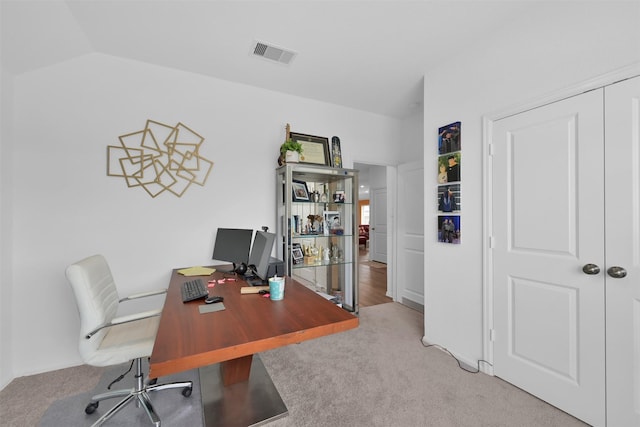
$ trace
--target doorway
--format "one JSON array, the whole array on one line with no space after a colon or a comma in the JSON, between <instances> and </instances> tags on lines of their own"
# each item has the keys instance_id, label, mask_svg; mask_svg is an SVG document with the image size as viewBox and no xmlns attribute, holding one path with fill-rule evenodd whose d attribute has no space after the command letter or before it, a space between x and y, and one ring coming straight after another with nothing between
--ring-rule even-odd
<instances>
[{"instance_id":1,"label":"doorway","mask_svg":"<svg viewBox=\"0 0 640 427\"><path fill-rule=\"evenodd\" d=\"M359 228L358 244L359 258L359 303L361 307L370 306L392 301L389 290L389 273L390 267L387 263L387 258L380 259L380 252L382 247L385 255L388 244L388 236L385 228L383 234L379 225L382 221L386 226L387 218L386 208L387 204L386 197L383 201L379 196L381 192L387 194L387 167L383 166L361 163L354 163L354 169L358 170L359 190L359 210L357 217ZM380 204L384 204L384 209L380 209Z\"/></svg>"}]
</instances>

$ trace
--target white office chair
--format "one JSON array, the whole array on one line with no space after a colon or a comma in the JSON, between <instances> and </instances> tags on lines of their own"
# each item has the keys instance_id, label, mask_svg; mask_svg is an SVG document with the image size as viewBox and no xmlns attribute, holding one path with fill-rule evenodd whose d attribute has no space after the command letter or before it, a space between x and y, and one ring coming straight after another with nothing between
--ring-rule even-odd
<instances>
[{"instance_id":1,"label":"white office chair","mask_svg":"<svg viewBox=\"0 0 640 427\"><path fill-rule=\"evenodd\" d=\"M94 366L111 366L133 360L136 366L135 374L136 386L131 389L110 391L93 397L84 412L92 414L98 407L101 400L121 397L125 397L92 425L99 426L132 401L137 400L137 406L144 408L154 426L160 426L160 421L149 399L148 392L182 387L182 393L186 398L191 395L193 385L191 381L157 385L154 380L150 382L143 379L142 366L142 359L151 355L159 323L160 309L115 318L120 302L166 293L166 289L135 295L120 299L108 264L102 255L93 255L66 268L66 276L74 292L80 316L80 336L79 351L85 363Z\"/></svg>"}]
</instances>

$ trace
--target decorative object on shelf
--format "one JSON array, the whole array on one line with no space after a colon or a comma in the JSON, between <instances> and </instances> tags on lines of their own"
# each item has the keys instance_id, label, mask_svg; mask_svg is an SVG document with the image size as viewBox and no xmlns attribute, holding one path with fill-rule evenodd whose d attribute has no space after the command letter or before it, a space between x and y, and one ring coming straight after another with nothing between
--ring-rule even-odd
<instances>
[{"instance_id":1,"label":"decorative object on shelf","mask_svg":"<svg viewBox=\"0 0 640 427\"><path fill-rule=\"evenodd\" d=\"M345 201L345 192L341 190L336 190L336 191L333 195L333 199L334 203L344 203Z\"/></svg>"},{"instance_id":2,"label":"decorative object on shelf","mask_svg":"<svg viewBox=\"0 0 640 427\"><path fill-rule=\"evenodd\" d=\"M320 196L320 202L325 203L329 201L329 198L327 185L322 186L324 187L322 194Z\"/></svg>"},{"instance_id":3,"label":"decorative object on shelf","mask_svg":"<svg viewBox=\"0 0 640 427\"><path fill-rule=\"evenodd\" d=\"M284 157L283 163L298 163L303 150L301 144L296 141L289 139L282 144L280 148L281 152L281 157Z\"/></svg>"},{"instance_id":4,"label":"decorative object on shelf","mask_svg":"<svg viewBox=\"0 0 640 427\"><path fill-rule=\"evenodd\" d=\"M329 153L329 147L328 138L298 133L290 132L290 139L299 143L302 145L302 154L300 157L300 163L320 165L327 166L331 166L331 161Z\"/></svg>"},{"instance_id":5,"label":"decorative object on shelf","mask_svg":"<svg viewBox=\"0 0 640 427\"><path fill-rule=\"evenodd\" d=\"M307 187L306 182L297 180L293 180L292 184L293 194L293 201L307 201L307 202L311 200L309 194Z\"/></svg>"},{"instance_id":6,"label":"decorative object on shelf","mask_svg":"<svg viewBox=\"0 0 640 427\"><path fill-rule=\"evenodd\" d=\"M333 136L331 141L332 145L332 166L336 168L342 168L342 160L340 140L338 136Z\"/></svg>"},{"instance_id":7,"label":"decorative object on shelf","mask_svg":"<svg viewBox=\"0 0 640 427\"><path fill-rule=\"evenodd\" d=\"M191 129L181 123L172 126L148 119L143 130L119 136L120 146L107 146L107 175L124 178L128 187L141 187L153 198L166 191L180 198L193 183L204 187L214 163L200 155L200 151L204 138Z\"/></svg>"},{"instance_id":8,"label":"decorative object on shelf","mask_svg":"<svg viewBox=\"0 0 640 427\"><path fill-rule=\"evenodd\" d=\"M278 158L278 165L280 166L286 163L298 163L303 150L302 145L298 142L291 139L290 134L290 124L287 124L285 128L286 130L285 142L280 146L280 154Z\"/></svg>"}]
</instances>

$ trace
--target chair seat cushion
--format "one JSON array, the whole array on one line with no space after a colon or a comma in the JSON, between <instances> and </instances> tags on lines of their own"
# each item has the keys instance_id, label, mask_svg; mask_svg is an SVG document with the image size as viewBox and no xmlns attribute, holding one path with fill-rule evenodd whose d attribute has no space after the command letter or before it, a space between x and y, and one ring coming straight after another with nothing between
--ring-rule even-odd
<instances>
[{"instance_id":1,"label":"chair seat cushion","mask_svg":"<svg viewBox=\"0 0 640 427\"><path fill-rule=\"evenodd\" d=\"M153 317L110 327L106 333L100 345L95 353L88 355L86 363L95 366L106 366L123 363L136 358L143 357L148 357L151 355L160 320L159 316Z\"/></svg>"}]
</instances>

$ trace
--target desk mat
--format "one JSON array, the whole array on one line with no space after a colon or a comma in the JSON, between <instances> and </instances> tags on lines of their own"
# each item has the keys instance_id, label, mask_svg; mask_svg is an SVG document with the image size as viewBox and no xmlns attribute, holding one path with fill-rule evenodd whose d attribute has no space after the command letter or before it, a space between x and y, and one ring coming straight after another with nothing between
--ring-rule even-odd
<instances>
[{"instance_id":1,"label":"desk mat","mask_svg":"<svg viewBox=\"0 0 640 427\"><path fill-rule=\"evenodd\" d=\"M220 303L206 304L199 305L199 310L200 314L202 314L225 310L225 306L222 302L218 302Z\"/></svg>"}]
</instances>

